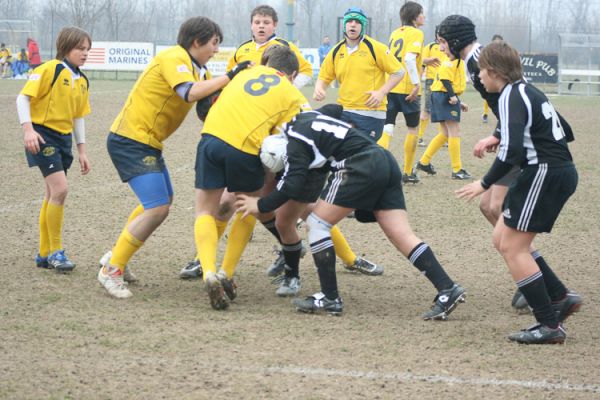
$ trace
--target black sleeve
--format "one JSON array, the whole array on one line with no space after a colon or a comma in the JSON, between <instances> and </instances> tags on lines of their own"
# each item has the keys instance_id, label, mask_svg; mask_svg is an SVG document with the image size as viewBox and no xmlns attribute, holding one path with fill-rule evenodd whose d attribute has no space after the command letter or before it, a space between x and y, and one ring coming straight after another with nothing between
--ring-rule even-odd
<instances>
[{"instance_id":1,"label":"black sleeve","mask_svg":"<svg viewBox=\"0 0 600 400\"><path fill-rule=\"evenodd\" d=\"M575 140L573 131L570 125L562 115L557 111L557 114L567 142L571 142Z\"/></svg>"},{"instance_id":2,"label":"black sleeve","mask_svg":"<svg viewBox=\"0 0 600 400\"><path fill-rule=\"evenodd\" d=\"M500 121L498 120L495 128L492 134L495 137L499 139L501 138L501 128Z\"/></svg>"},{"instance_id":3,"label":"black sleeve","mask_svg":"<svg viewBox=\"0 0 600 400\"><path fill-rule=\"evenodd\" d=\"M508 104L503 106L500 110L501 132L502 137L497 157L501 160L512 165L520 165L523 159L525 133L529 123L530 112L520 92L518 85L514 85L511 89L509 96L506 100Z\"/></svg>"},{"instance_id":4,"label":"black sleeve","mask_svg":"<svg viewBox=\"0 0 600 400\"><path fill-rule=\"evenodd\" d=\"M445 88L450 98L451 97L456 96L455 92L453 90L450 80L442 79L441 81Z\"/></svg>"},{"instance_id":5,"label":"black sleeve","mask_svg":"<svg viewBox=\"0 0 600 400\"><path fill-rule=\"evenodd\" d=\"M273 211L290 199L300 198L304 187L310 164L314 157L313 153L308 145L293 138L289 138L284 173L274 190L267 196L258 200L258 208L261 213Z\"/></svg>"},{"instance_id":6,"label":"black sleeve","mask_svg":"<svg viewBox=\"0 0 600 400\"><path fill-rule=\"evenodd\" d=\"M483 188L487 190L490 186L494 184L505 175L513 168L513 165L502 161L497 158L495 158L494 162L487 173L481 180L481 184Z\"/></svg>"}]
</instances>

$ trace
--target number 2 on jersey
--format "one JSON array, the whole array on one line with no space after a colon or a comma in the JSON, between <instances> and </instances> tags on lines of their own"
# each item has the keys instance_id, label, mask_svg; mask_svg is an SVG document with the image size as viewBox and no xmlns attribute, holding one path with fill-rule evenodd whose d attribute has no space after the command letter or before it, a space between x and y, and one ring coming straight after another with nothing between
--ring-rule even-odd
<instances>
[{"instance_id":1,"label":"number 2 on jersey","mask_svg":"<svg viewBox=\"0 0 600 400\"><path fill-rule=\"evenodd\" d=\"M400 55L401 52L403 47L403 39L401 38L395 41L391 47L395 47L398 46L397 50L394 52L394 56L396 57L399 62L402 62L402 58Z\"/></svg>"},{"instance_id":2,"label":"number 2 on jersey","mask_svg":"<svg viewBox=\"0 0 600 400\"><path fill-rule=\"evenodd\" d=\"M269 88L278 85L282 79L276 75L271 75L261 74L258 78L247 81L244 87L245 92L246 92L253 96L259 96L263 95L268 92Z\"/></svg>"},{"instance_id":3,"label":"number 2 on jersey","mask_svg":"<svg viewBox=\"0 0 600 400\"><path fill-rule=\"evenodd\" d=\"M558 141L565 137L564 132L560 123L559 117L554 108L549 102L544 102L541 107L542 108L542 112L544 116L547 120L550 119L552 120L552 129L553 137Z\"/></svg>"}]
</instances>

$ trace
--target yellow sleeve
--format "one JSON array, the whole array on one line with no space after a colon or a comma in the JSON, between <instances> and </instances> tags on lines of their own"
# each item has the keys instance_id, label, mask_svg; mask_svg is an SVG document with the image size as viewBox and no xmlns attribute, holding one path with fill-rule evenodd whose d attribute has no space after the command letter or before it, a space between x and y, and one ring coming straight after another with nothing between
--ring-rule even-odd
<instances>
[{"instance_id":1,"label":"yellow sleeve","mask_svg":"<svg viewBox=\"0 0 600 400\"><path fill-rule=\"evenodd\" d=\"M333 51L330 51L327 55L322 64L319 72L318 79L323 81L328 84L337 78L336 77L333 61Z\"/></svg>"},{"instance_id":2,"label":"yellow sleeve","mask_svg":"<svg viewBox=\"0 0 600 400\"><path fill-rule=\"evenodd\" d=\"M299 69L298 73L301 74L307 75L311 77L313 76L313 71L312 66L304 57L300 51L297 46L296 47L293 43L289 43L291 50L296 54L299 64Z\"/></svg>"},{"instance_id":3,"label":"yellow sleeve","mask_svg":"<svg viewBox=\"0 0 600 400\"><path fill-rule=\"evenodd\" d=\"M393 55L390 50L383 46L378 47L378 51L379 55L377 57L377 63L380 69L389 74L397 73L399 71L403 69L401 63Z\"/></svg>"},{"instance_id":4,"label":"yellow sleeve","mask_svg":"<svg viewBox=\"0 0 600 400\"><path fill-rule=\"evenodd\" d=\"M423 47L424 35L422 31L418 29L411 29L407 34L406 41L405 46L406 44L406 53L410 53L421 54L423 50L422 47Z\"/></svg>"},{"instance_id":5,"label":"yellow sleeve","mask_svg":"<svg viewBox=\"0 0 600 400\"><path fill-rule=\"evenodd\" d=\"M163 77L167 82L171 88L175 88L178 85L185 82L196 82L193 72L190 68L189 61L182 57L165 57L160 61L161 69L161 73Z\"/></svg>"},{"instance_id":6,"label":"yellow sleeve","mask_svg":"<svg viewBox=\"0 0 600 400\"><path fill-rule=\"evenodd\" d=\"M50 73L54 74L54 70L56 67L56 63L47 63L35 69L33 73L29 77L25 85L20 93L33 98L40 98L47 94L51 88L51 78ZM49 68L51 66L54 68ZM52 69L52 71L48 70Z\"/></svg>"},{"instance_id":7,"label":"yellow sleeve","mask_svg":"<svg viewBox=\"0 0 600 400\"><path fill-rule=\"evenodd\" d=\"M236 63L234 58L236 53L237 53L237 48L236 51L229 59L227 64L226 71L230 71L237 63Z\"/></svg>"}]
</instances>

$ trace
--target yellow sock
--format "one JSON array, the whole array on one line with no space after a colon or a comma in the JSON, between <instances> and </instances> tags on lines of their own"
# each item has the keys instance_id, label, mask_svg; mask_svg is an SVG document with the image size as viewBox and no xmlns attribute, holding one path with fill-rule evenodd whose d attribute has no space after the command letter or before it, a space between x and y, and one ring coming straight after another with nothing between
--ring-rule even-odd
<instances>
[{"instance_id":1,"label":"yellow sock","mask_svg":"<svg viewBox=\"0 0 600 400\"><path fill-rule=\"evenodd\" d=\"M452 170L455 173L462 169L462 165L460 151L460 141L461 141L460 137L448 137L448 149L450 157L451 162Z\"/></svg>"},{"instance_id":2,"label":"yellow sock","mask_svg":"<svg viewBox=\"0 0 600 400\"><path fill-rule=\"evenodd\" d=\"M333 226L330 232L331 238L333 242L336 256L340 258L345 265L353 265L357 258L355 254L350 247L350 246L343 235L340 230L337 226Z\"/></svg>"},{"instance_id":3,"label":"yellow sock","mask_svg":"<svg viewBox=\"0 0 600 400\"><path fill-rule=\"evenodd\" d=\"M423 138L424 134L429 122L429 120L425 120L421 119L420 122L418 134L418 139Z\"/></svg>"},{"instance_id":4,"label":"yellow sock","mask_svg":"<svg viewBox=\"0 0 600 400\"><path fill-rule=\"evenodd\" d=\"M144 208L140 203L131 213L128 218L127 222L121 233L122 234L126 231L130 223L138 216L144 212Z\"/></svg>"},{"instance_id":5,"label":"yellow sock","mask_svg":"<svg viewBox=\"0 0 600 400\"><path fill-rule=\"evenodd\" d=\"M256 217L249 215L242 219L241 220L242 213L236 213L228 236L226 248L221 268L229 279L232 278L238 263L245 248L250 239L256 223Z\"/></svg>"},{"instance_id":6,"label":"yellow sock","mask_svg":"<svg viewBox=\"0 0 600 400\"><path fill-rule=\"evenodd\" d=\"M63 249L62 244L62 228L64 216L64 205L53 204L49 202L47 206L46 213L46 221L49 239L50 249L50 253Z\"/></svg>"},{"instance_id":7,"label":"yellow sock","mask_svg":"<svg viewBox=\"0 0 600 400\"><path fill-rule=\"evenodd\" d=\"M415 159L418 140L417 135L412 133L408 133L405 140L404 147L404 173L410 175L412 172Z\"/></svg>"},{"instance_id":8,"label":"yellow sock","mask_svg":"<svg viewBox=\"0 0 600 400\"><path fill-rule=\"evenodd\" d=\"M392 124L385 124L384 127L382 135L377 144L385 149L389 149L390 142L393 135L394 125Z\"/></svg>"},{"instance_id":9,"label":"yellow sock","mask_svg":"<svg viewBox=\"0 0 600 400\"><path fill-rule=\"evenodd\" d=\"M424 165L430 164L432 158L442 146L446 143L447 137L443 134L438 133L430 142L425 151L419 162Z\"/></svg>"},{"instance_id":10,"label":"yellow sock","mask_svg":"<svg viewBox=\"0 0 600 400\"><path fill-rule=\"evenodd\" d=\"M112 251L112 255L109 262L113 266L118 268L122 272L124 271L125 267L135 252L142 246L144 242L136 238L126 229L124 229L118 239Z\"/></svg>"},{"instance_id":11,"label":"yellow sock","mask_svg":"<svg viewBox=\"0 0 600 400\"><path fill-rule=\"evenodd\" d=\"M47 219L47 212L48 200L44 199L40 210L39 217L39 234L40 238L39 247L39 255L42 257L47 257L49 253L50 249L50 243L48 230Z\"/></svg>"},{"instance_id":12,"label":"yellow sock","mask_svg":"<svg viewBox=\"0 0 600 400\"><path fill-rule=\"evenodd\" d=\"M486 100L484 100L483 103L484 108L483 113L485 115L487 115L489 112L489 106Z\"/></svg>"},{"instance_id":13,"label":"yellow sock","mask_svg":"<svg viewBox=\"0 0 600 400\"><path fill-rule=\"evenodd\" d=\"M128 218L127 222L127 226L128 225L138 216L145 211L142 205L143 204L139 204L131 213Z\"/></svg>"},{"instance_id":14,"label":"yellow sock","mask_svg":"<svg viewBox=\"0 0 600 400\"><path fill-rule=\"evenodd\" d=\"M227 227L229 221L224 221L217 219L215 219L217 228L218 239L220 239L223 235Z\"/></svg>"},{"instance_id":15,"label":"yellow sock","mask_svg":"<svg viewBox=\"0 0 600 400\"><path fill-rule=\"evenodd\" d=\"M216 261L218 241L218 232L215 218L210 215L203 215L196 218L194 226L194 233L198 259L201 263L204 272L209 272L216 273ZM203 274L203 278L206 279L206 274Z\"/></svg>"},{"instance_id":16,"label":"yellow sock","mask_svg":"<svg viewBox=\"0 0 600 400\"><path fill-rule=\"evenodd\" d=\"M381 137L377 142L377 144L385 149L389 149L390 141L391 137L385 132L384 131Z\"/></svg>"}]
</instances>

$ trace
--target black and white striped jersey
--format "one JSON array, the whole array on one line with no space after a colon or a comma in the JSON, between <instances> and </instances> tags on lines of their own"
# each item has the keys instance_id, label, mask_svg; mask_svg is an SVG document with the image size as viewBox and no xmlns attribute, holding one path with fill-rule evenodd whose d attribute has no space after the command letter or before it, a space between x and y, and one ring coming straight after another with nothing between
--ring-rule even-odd
<instances>
[{"instance_id":1,"label":"black and white striped jersey","mask_svg":"<svg viewBox=\"0 0 600 400\"><path fill-rule=\"evenodd\" d=\"M523 167L544 163L550 166L572 160L567 144L564 131L557 113L545 94L531 84L519 81L508 85L502 90L499 101L499 109L501 125L501 139L497 157L504 162Z\"/></svg>"},{"instance_id":2,"label":"black and white striped jersey","mask_svg":"<svg viewBox=\"0 0 600 400\"><path fill-rule=\"evenodd\" d=\"M479 56L483 47L480 43L476 43L466 57L465 62L469 76L474 88L479 92L481 96L488 104L497 118L499 119L498 108L499 93L489 93L483 85L479 77L480 68L479 65Z\"/></svg>"},{"instance_id":3,"label":"black and white striped jersey","mask_svg":"<svg viewBox=\"0 0 600 400\"><path fill-rule=\"evenodd\" d=\"M342 162L347 158L360 152L370 146L377 146L365 134L353 128L349 124L313 111L307 111L299 114L289 123L284 126L283 130L288 139L285 165L282 177L278 183L276 189L266 197L259 200L258 204L260 213L268 212L276 209L289 199L298 199L303 192L309 170L318 169L328 170L330 166Z\"/></svg>"}]
</instances>

